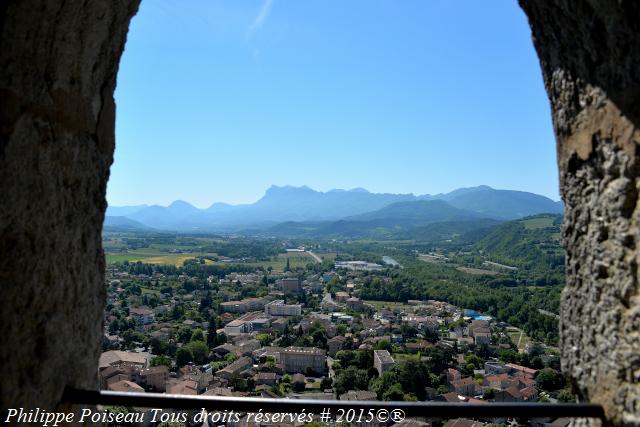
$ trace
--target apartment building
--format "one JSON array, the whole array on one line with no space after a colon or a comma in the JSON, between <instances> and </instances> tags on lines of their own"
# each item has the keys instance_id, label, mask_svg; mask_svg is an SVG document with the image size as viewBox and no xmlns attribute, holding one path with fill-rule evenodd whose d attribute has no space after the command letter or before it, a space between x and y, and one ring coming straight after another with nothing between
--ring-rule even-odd
<instances>
[{"instance_id":1,"label":"apartment building","mask_svg":"<svg viewBox=\"0 0 640 427\"><path fill-rule=\"evenodd\" d=\"M305 372L309 368L317 373L321 373L325 371L326 357L324 350L312 347L287 347L280 352L280 361L283 365L286 372L295 373Z\"/></svg>"},{"instance_id":2,"label":"apartment building","mask_svg":"<svg viewBox=\"0 0 640 427\"><path fill-rule=\"evenodd\" d=\"M265 314L272 316L300 316L302 313L302 308L301 304L285 304L284 300L275 300L265 305Z\"/></svg>"}]
</instances>

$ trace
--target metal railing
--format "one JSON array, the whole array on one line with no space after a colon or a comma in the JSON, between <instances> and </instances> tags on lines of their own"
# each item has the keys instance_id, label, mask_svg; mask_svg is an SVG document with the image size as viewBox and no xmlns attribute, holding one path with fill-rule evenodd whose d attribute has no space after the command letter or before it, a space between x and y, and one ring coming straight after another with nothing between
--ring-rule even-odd
<instances>
[{"instance_id":1,"label":"metal railing","mask_svg":"<svg viewBox=\"0 0 640 427\"><path fill-rule=\"evenodd\" d=\"M63 403L82 405L98 405L189 410L223 411L228 410L243 412L255 411L270 412L299 412L303 410L317 414L328 409L333 410L343 409L388 410L401 409L407 417L418 417L447 419L454 418L480 418L487 419L510 418L532 419L541 418L593 418L600 419L604 426L605 416L602 406L589 403L476 403L420 402L359 401L319 400L288 398L277 399L271 398L207 396L200 395L192 396L169 394L103 391L67 388L62 398Z\"/></svg>"}]
</instances>

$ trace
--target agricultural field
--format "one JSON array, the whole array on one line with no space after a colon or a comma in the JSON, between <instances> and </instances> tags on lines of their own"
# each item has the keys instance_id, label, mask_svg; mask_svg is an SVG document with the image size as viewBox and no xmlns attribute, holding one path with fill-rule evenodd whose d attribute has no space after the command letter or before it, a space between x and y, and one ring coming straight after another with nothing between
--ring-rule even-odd
<instances>
[{"instance_id":1,"label":"agricultural field","mask_svg":"<svg viewBox=\"0 0 640 427\"><path fill-rule=\"evenodd\" d=\"M187 248L177 248L170 245L155 245L145 248L130 250L123 252L110 252L105 247L106 253L106 260L108 264L127 261L130 262L135 262L139 261L144 263L158 265L169 265L182 266L186 260L202 257L220 258L216 253L197 251L183 251ZM228 261L205 259L205 264L212 265L217 265L240 264L257 267L261 267L265 269L271 268L274 272L284 272L288 259L290 268L304 267L310 263L316 263L315 259L305 252L293 252L280 254L272 257L268 260L248 261L243 262L239 261Z\"/></svg>"},{"instance_id":2,"label":"agricultural field","mask_svg":"<svg viewBox=\"0 0 640 427\"><path fill-rule=\"evenodd\" d=\"M499 273L491 270L468 267L456 267L457 270L467 274L478 275L496 275Z\"/></svg>"},{"instance_id":3,"label":"agricultural field","mask_svg":"<svg viewBox=\"0 0 640 427\"><path fill-rule=\"evenodd\" d=\"M318 256L323 260L334 261L337 255L337 253L333 252L321 252L311 251Z\"/></svg>"},{"instance_id":4,"label":"agricultural field","mask_svg":"<svg viewBox=\"0 0 640 427\"><path fill-rule=\"evenodd\" d=\"M528 337L521 329L514 327L507 327L507 334L510 338L513 343L517 346L519 352L524 351L526 345L532 340Z\"/></svg>"},{"instance_id":5,"label":"agricultural field","mask_svg":"<svg viewBox=\"0 0 640 427\"><path fill-rule=\"evenodd\" d=\"M521 220L520 222L524 225L525 229L536 229L552 227L554 224L555 217L543 216L541 217L536 217L528 219Z\"/></svg>"},{"instance_id":6,"label":"agricultural field","mask_svg":"<svg viewBox=\"0 0 640 427\"><path fill-rule=\"evenodd\" d=\"M391 310L397 308L401 310L407 310L410 306L403 302L388 301L368 300L364 300L365 303L372 305L378 310L384 308Z\"/></svg>"},{"instance_id":7,"label":"agricultural field","mask_svg":"<svg viewBox=\"0 0 640 427\"><path fill-rule=\"evenodd\" d=\"M172 253L163 248L157 248L153 247L130 250L120 253L106 252L106 260L108 264L125 261L134 262L140 261L145 263L159 265L171 265L182 266L185 260L192 259L203 255L215 257L216 253L191 252ZM213 263L206 259L207 263Z\"/></svg>"}]
</instances>

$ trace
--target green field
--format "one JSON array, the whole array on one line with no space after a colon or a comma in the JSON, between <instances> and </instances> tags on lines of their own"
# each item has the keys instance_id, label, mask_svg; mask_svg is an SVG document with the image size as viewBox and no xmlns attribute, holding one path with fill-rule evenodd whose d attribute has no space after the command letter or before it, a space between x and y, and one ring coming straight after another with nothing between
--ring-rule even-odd
<instances>
[{"instance_id":1,"label":"green field","mask_svg":"<svg viewBox=\"0 0 640 427\"><path fill-rule=\"evenodd\" d=\"M217 257L216 253L198 252L168 253L168 250L176 248L166 245L152 245L146 248L131 250L124 253L106 253L106 260L108 264L127 261L134 262L138 261L149 264L162 265L171 265L182 266L185 260L193 259L199 256L206 256ZM304 267L308 264L317 262L310 255L304 252L291 253L281 254L276 257L272 257L269 261L243 262L242 265L261 267L267 270L270 266L275 272L282 272L286 267L287 258L289 261L290 268ZM229 262L205 260L205 263L209 265L229 265ZM319 256L330 255L332 254L319 254ZM331 255L335 258L335 254Z\"/></svg>"},{"instance_id":2,"label":"green field","mask_svg":"<svg viewBox=\"0 0 640 427\"><path fill-rule=\"evenodd\" d=\"M552 227L554 222L554 217L537 217L528 219L520 221L526 229L536 229Z\"/></svg>"},{"instance_id":3,"label":"green field","mask_svg":"<svg viewBox=\"0 0 640 427\"><path fill-rule=\"evenodd\" d=\"M513 327L507 328L507 333L511 340L517 347L520 352L524 351L526 345L531 341L529 337L521 330L517 328Z\"/></svg>"},{"instance_id":4,"label":"green field","mask_svg":"<svg viewBox=\"0 0 640 427\"><path fill-rule=\"evenodd\" d=\"M321 252L311 251L313 252L323 260L334 261L337 255L335 252Z\"/></svg>"},{"instance_id":5,"label":"green field","mask_svg":"<svg viewBox=\"0 0 640 427\"><path fill-rule=\"evenodd\" d=\"M170 253L169 250L174 248L158 247L164 245L153 245L149 247L132 250L123 253L117 252L110 252L106 248L106 260L108 264L112 263L125 261L134 262L140 261L145 263L152 264L176 265L181 266L185 260L194 258L203 255L216 256L216 254L201 252Z\"/></svg>"},{"instance_id":6,"label":"green field","mask_svg":"<svg viewBox=\"0 0 640 427\"><path fill-rule=\"evenodd\" d=\"M412 306L402 302L388 301L366 300L364 300L365 303L373 305L377 309L385 308L391 310L395 308L398 308L403 310L408 308Z\"/></svg>"}]
</instances>

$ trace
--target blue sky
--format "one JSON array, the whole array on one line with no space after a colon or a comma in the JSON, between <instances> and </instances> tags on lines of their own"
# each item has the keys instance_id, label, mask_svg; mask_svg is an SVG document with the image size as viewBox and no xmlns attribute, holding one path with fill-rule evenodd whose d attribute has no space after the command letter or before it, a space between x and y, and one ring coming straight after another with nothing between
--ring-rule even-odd
<instances>
[{"instance_id":1,"label":"blue sky","mask_svg":"<svg viewBox=\"0 0 640 427\"><path fill-rule=\"evenodd\" d=\"M150 203L167 204L179 198L202 208L214 202L255 202L270 185L307 185L317 190L362 187L374 192L431 194L479 184L535 192L558 200L558 180L549 107L525 15L514 0L473 1L425 0L189 0L144 0L132 22L118 77L115 159L108 187L108 200L111 205Z\"/></svg>"}]
</instances>

